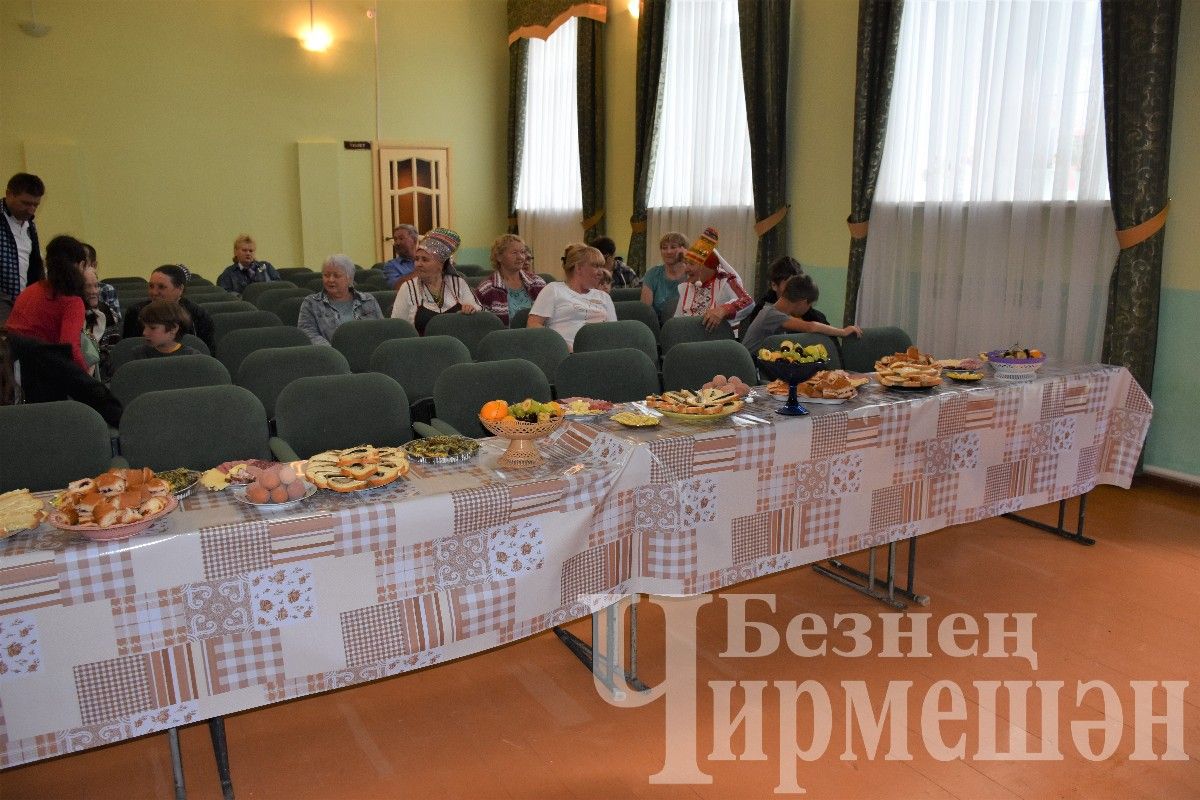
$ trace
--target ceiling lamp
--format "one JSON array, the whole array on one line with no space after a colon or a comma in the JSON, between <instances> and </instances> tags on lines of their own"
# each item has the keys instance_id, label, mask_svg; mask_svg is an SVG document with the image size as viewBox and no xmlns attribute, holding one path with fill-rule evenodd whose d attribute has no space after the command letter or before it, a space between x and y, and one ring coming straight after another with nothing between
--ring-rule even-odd
<instances>
[{"instance_id":1,"label":"ceiling lamp","mask_svg":"<svg viewBox=\"0 0 1200 800\"><path fill-rule=\"evenodd\" d=\"M310 22L308 28L301 36L301 44L304 49L314 52L326 52L332 44L332 35L325 25L317 26L315 22L314 0L309 0L310 12Z\"/></svg>"}]
</instances>

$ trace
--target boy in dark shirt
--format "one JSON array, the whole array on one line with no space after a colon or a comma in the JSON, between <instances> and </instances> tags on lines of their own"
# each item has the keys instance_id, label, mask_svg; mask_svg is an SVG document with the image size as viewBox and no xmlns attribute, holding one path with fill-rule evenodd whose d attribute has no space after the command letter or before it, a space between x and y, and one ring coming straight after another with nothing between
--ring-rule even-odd
<instances>
[{"instance_id":1,"label":"boy in dark shirt","mask_svg":"<svg viewBox=\"0 0 1200 800\"><path fill-rule=\"evenodd\" d=\"M769 289L757 302L754 309L741 324L742 331L748 330L754 319L762 310L766 306L775 302L778 298L780 289L791 277L805 274L800 263L793 258L784 255L770 264L767 274ZM829 324L828 320L822 312L810 306L800 318L806 321Z\"/></svg>"},{"instance_id":2,"label":"boy in dark shirt","mask_svg":"<svg viewBox=\"0 0 1200 800\"><path fill-rule=\"evenodd\" d=\"M151 302L142 308L139 317L146 343L135 350L131 358L137 359L200 354L195 349L184 345L179 340L191 321L187 311L177 302L161 300Z\"/></svg>"}]
</instances>

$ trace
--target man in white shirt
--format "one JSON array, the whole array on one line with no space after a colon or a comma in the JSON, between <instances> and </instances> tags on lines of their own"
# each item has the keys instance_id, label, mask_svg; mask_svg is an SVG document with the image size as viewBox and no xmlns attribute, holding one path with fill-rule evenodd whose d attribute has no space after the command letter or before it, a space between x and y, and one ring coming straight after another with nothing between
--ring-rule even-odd
<instances>
[{"instance_id":1,"label":"man in white shirt","mask_svg":"<svg viewBox=\"0 0 1200 800\"><path fill-rule=\"evenodd\" d=\"M6 322L16 297L26 286L41 279L43 275L43 265L34 217L45 191L44 182L34 174L16 173L8 182L4 199L0 203L0 262L0 326Z\"/></svg>"}]
</instances>

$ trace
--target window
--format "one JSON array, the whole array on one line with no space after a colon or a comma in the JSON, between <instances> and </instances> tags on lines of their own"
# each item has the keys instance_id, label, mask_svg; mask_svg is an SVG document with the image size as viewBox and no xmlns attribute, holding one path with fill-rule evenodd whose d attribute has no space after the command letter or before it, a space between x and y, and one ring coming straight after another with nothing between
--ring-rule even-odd
<instances>
[{"instance_id":1,"label":"window","mask_svg":"<svg viewBox=\"0 0 1200 800\"><path fill-rule=\"evenodd\" d=\"M655 133L655 154L648 192L647 264L659 263L657 243L662 234L674 229L693 239L708 223L716 226L720 234L719 249L745 281L753 279L757 239L754 229L751 153L744 94L737 0L671 0L663 52L662 105Z\"/></svg>"},{"instance_id":2,"label":"window","mask_svg":"<svg viewBox=\"0 0 1200 800\"><path fill-rule=\"evenodd\" d=\"M884 151L871 217L860 302L861 324L903 326L925 350L951 357L1019 343L1040 348L1066 361L1091 361L1099 358L1109 276L1118 254L1107 186L1098 0L905 0Z\"/></svg>"},{"instance_id":3,"label":"window","mask_svg":"<svg viewBox=\"0 0 1200 800\"><path fill-rule=\"evenodd\" d=\"M561 274L560 256L567 245L582 240L582 196L578 141L577 83L577 21L573 17L545 40L529 39L527 85L522 153L517 190L518 224L522 237L534 252L536 271Z\"/></svg>"}]
</instances>

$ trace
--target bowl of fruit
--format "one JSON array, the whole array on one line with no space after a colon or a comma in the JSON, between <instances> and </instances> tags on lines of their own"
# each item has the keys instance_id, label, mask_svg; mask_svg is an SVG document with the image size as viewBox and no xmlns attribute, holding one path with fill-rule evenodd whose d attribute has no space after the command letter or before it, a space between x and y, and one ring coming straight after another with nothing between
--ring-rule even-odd
<instances>
[{"instance_id":1,"label":"bowl of fruit","mask_svg":"<svg viewBox=\"0 0 1200 800\"><path fill-rule=\"evenodd\" d=\"M533 444L535 440L546 437L561 426L565 418L565 409L554 401L543 403L527 398L519 403L510 404L503 400L492 400L482 407L479 416L481 424L495 436L509 440L509 446L498 462L499 466L514 468L533 466L541 462L542 457Z\"/></svg>"},{"instance_id":2,"label":"bowl of fruit","mask_svg":"<svg viewBox=\"0 0 1200 800\"><path fill-rule=\"evenodd\" d=\"M1005 350L994 350L980 355L992 366L996 378L1004 380L1031 380L1047 359L1045 354L1037 348L1023 348L1015 346Z\"/></svg>"},{"instance_id":3,"label":"bowl of fruit","mask_svg":"<svg viewBox=\"0 0 1200 800\"><path fill-rule=\"evenodd\" d=\"M828 353L825 347L821 344L804 346L785 340L777 350L759 349L756 358L760 372L767 377L785 382L788 386L788 398L785 404L776 410L779 414L794 416L808 414L807 410L798 402L797 386L812 377L818 372L828 368Z\"/></svg>"}]
</instances>

